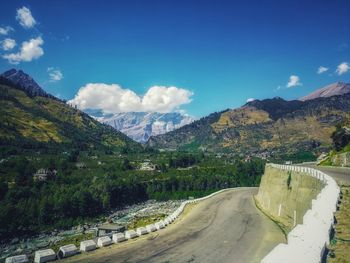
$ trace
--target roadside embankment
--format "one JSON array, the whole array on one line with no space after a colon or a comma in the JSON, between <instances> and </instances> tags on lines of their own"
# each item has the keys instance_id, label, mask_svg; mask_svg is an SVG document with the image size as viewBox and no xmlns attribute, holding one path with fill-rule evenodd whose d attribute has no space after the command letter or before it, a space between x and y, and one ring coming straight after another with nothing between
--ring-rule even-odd
<instances>
[{"instance_id":1,"label":"roadside embankment","mask_svg":"<svg viewBox=\"0 0 350 263\"><path fill-rule=\"evenodd\" d=\"M270 204L270 210L268 204L266 210L265 192L268 192L270 199L274 196L275 200L279 198L288 202L288 209L285 210L293 211L293 227L287 236L287 244L281 243L278 245L263 258L262 263L276 263L283 262L290 263L295 262L316 263L323 262L333 231L333 225L336 223L334 219L334 213L337 210L340 190L335 180L327 174L313 168L297 166L271 164L267 165L266 178L263 176L261 193L259 189L260 196L257 197L258 203L262 203L261 207L267 213L274 213L276 222L289 222L282 217L282 205L278 206L277 216ZM293 201L293 195L287 195L285 190L278 189L284 181L283 178L288 178L285 182L287 185L287 191L294 191L289 187L293 187L292 182L295 173L300 173L301 178L298 181L304 181L308 178L316 179L319 183L311 179L308 183L316 189L321 188L316 194L315 199L311 199L311 208L307 209L310 204L306 204L300 208L300 213L306 209L299 223L296 215L298 206L298 197ZM304 195L309 198L301 197L305 202L310 201L311 193ZM296 187L295 194L302 195L304 191L300 191L299 187ZM290 217L290 212L288 212L286 217ZM277 189L275 183L279 184ZM291 200L283 199L290 198ZM309 192L305 189L306 193Z\"/></svg>"},{"instance_id":2,"label":"roadside embankment","mask_svg":"<svg viewBox=\"0 0 350 263\"><path fill-rule=\"evenodd\" d=\"M303 222L303 216L311 207L312 200L315 199L322 189L324 185L321 181L316 178L309 176L304 172L294 171L290 171L278 169L268 164L265 168L265 172L262 177L258 193L256 197L256 202L260 209L281 227L284 233L288 234L294 226Z\"/></svg>"}]
</instances>

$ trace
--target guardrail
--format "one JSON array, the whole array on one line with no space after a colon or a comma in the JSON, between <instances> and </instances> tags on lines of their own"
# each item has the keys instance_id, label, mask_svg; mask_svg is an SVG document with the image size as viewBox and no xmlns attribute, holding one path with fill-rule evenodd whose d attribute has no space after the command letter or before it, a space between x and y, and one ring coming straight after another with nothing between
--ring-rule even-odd
<instances>
[{"instance_id":1,"label":"guardrail","mask_svg":"<svg viewBox=\"0 0 350 263\"><path fill-rule=\"evenodd\" d=\"M93 240L85 240L80 243L80 252L75 245L71 244L66 245L59 248L57 255L52 249L48 249L40 250L35 252L34 263L42 263L76 255L76 254L83 253L97 249L97 248L111 245L112 243L116 244L131 239L153 232L158 231L164 228L168 225L174 222L182 213L187 205L193 203L199 202L209 198L223 192L224 192L229 190L233 188L226 188L218 191L207 196L182 202L179 208L178 208L170 215L163 220L157 222L135 230L128 230L123 233L117 233L113 234L112 239L109 236L99 237L97 243ZM29 261L27 255L19 255L6 258L5 263L28 263Z\"/></svg>"},{"instance_id":2,"label":"guardrail","mask_svg":"<svg viewBox=\"0 0 350 263\"><path fill-rule=\"evenodd\" d=\"M318 195L316 199L312 200L312 208L307 211L303 217L303 224L300 224L293 228L287 237L287 244L281 243L274 248L269 254L265 256L261 263L278 263L282 262L286 263L293 262L306 263L321 262L328 244L329 244L331 232L333 228L334 220L334 213L337 209L338 199L340 193L340 189L334 179L325 173L315 169L307 167L289 165L267 164L278 169L305 173L308 175L316 178L324 183L324 187Z\"/></svg>"}]
</instances>

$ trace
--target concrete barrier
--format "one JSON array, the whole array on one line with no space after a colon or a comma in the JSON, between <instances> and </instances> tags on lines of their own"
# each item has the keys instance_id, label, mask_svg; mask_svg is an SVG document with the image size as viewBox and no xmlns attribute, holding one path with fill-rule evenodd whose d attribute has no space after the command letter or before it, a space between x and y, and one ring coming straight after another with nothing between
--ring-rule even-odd
<instances>
[{"instance_id":1,"label":"concrete barrier","mask_svg":"<svg viewBox=\"0 0 350 263\"><path fill-rule=\"evenodd\" d=\"M151 225L147 225L146 228L149 234L150 233L156 231L157 231L157 229L155 225L153 224L149 224Z\"/></svg>"},{"instance_id":2,"label":"concrete barrier","mask_svg":"<svg viewBox=\"0 0 350 263\"><path fill-rule=\"evenodd\" d=\"M5 263L28 263L29 261L27 255L17 255L15 256L14 256L6 258Z\"/></svg>"},{"instance_id":3,"label":"concrete barrier","mask_svg":"<svg viewBox=\"0 0 350 263\"><path fill-rule=\"evenodd\" d=\"M45 250L40 250L35 252L34 259L34 263L43 263L56 260L56 256L55 252L51 249L43 249Z\"/></svg>"},{"instance_id":4,"label":"concrete barrier","mask_svg":"<svg viewBox=\"0 0 350 263\"><path fill-rule=\"evenodd\" d=\"M125 238L128 239L132 239L137 237L138 236L136 232L133 230L127 230L125 233Z\"/></svg>"},{"instance_id":5,"label":"concrete barrier","mask_svg":"<svg viewBox=\"0 0 350 263\"><path fill-rule=\"evenodd\" d=\"M59 259L60 259L72 256L78 253L78 251L77 247L73 244L69 244L69 245L62 246L60 247L57 255Z\"/></svg>"},{"instance_id":6,"label":"concrete barrier","mask_svg":"<svg viewBox=\"0 0 350 263\"><path fill-rule=\"evenodd\" d=\"M112 241L110 237L108 236L102 236L104 237L99 237L97 241L97 246L99 247L103 247L108 246L112 244Z\"/></svg>"},{"instance_id":7,"label":"concrete barrier","mask_svg":"<svg viewBox=\"0 0 350 263\"><path fill-rule=\"evenodd\" d=\"M312 200L312 205L311 209L307 211L303 217L303 224L299 224L290 231L287 237L287 244L279 244L268 254L264 258L261 262L264 263L294 262L307 263L319 263L321 261L326 249L326 245L329 244L330 235L334 221L334 213L336 210L338 198L340 191L339 187L333 178L322 172L309 167L289 166L272 164L268 164L275 168L285 170L291 170L303 173L309 176L313 176L324 183L324 187L318 195L316 199Z\"/></svg>"},{"instance_id":8,"label":"concrete barrier","mask_svg":"<svg viewBox=\"0 0 350 263\"><path fill-rule=\"evenodd\" d=\"M96 244L94 240L85 240L80 243L80 251L86 252L91 251L96 249Z\"/></svg>"},{"instance_id":9,"label":"concrete barrier","mask_svg":"<svg viewBox=\"0 0 350 263\"><path fill-rule=\"evenodd\" d=\"M159 221L161 222L157 222L156 221L155 226L157 229L158 230L163 229L165 226L163 222L164 221Z\"/></svg>"},{"instance_id":10,"label":"concrete barrier","mask_svg":"<svg viewBox=\"0 0 350 263\"><path fill-rule=\"evenodd\" d=\"M125 235L122 233L115 233L114 235L113 233L112 239L114 243L118 243L122 242L126 240Z\"/></svg>"},{"instance_id":11,"label":"concrete barrier","mask_svg":"<svg viewBox=\"0 0 350 263\"><path fill-rule=\"evenodd\" d=\"M136 232L138 236L142 236L143 235L148 234L148 232L146 228L144 227L140 227L136 229Z\"/></svg>"}]
</instances>

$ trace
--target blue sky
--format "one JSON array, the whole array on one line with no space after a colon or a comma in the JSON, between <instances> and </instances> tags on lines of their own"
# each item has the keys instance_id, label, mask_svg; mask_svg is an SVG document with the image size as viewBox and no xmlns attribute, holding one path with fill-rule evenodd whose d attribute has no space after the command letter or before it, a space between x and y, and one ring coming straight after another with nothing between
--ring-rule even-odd
<instances>
[{"instance_id":1,"label":"blue sky","mask_svg":"<svg viewBox=\"0 0 350 263\"><path fill-rule=\"evenodd\" d=\"M350 71L346 63L350 63L350 0L310 1L166 1L77 1L5 1L1 6L0 28L7 30L9 25L13 30L0 35L1 45L0 72L13 67L29 72L48 92L68 100L73 99L80 88L84 87L76 101L91 100L87 104L96 107L107 107L105 111L119 111L140 109L165 111L181 109L197 117L228 108L234 108L243 105L248 98L262 99L278 96L288 99L298 98L318 88L336 81L350 82ZM22 42L32 40L39 48L30 53L21 52ZM4 51L4 39L15 40L16 46ZM329 69L321 74L316 73L320 66ZM128 96L127 100L121 102L118 96ZM166 102L160 100L160 95L165 94ZM28 9L34 21L28 20ZM163 104L155 107L149 103ZM88 85L97 82L104 85ZM292 75L292 82L286 87ZM339 64L341 71L336 71ZM56 76L59 71L63 76ZM168 90L171 86L176 88Z\"/></svg>"}]
</instances>

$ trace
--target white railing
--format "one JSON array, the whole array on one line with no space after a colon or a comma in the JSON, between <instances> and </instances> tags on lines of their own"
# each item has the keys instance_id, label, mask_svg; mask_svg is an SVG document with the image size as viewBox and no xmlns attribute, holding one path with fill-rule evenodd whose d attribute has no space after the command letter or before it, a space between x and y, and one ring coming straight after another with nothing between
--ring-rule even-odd
<instances>
[{"instance_id":1,"label":"white railing","mask_svg":"<svg viewBox=\"0 0 350 263\"><path fill-rule=\"evenodd\" d=\"M321 262L323 256L327 245L329 244L331 233L334 221L334 213L337 208L338 199L340 191L339 187L333 178L325 173L315 169L306 167L287 165L267 164L278 169L304 173L310 176L314 177L323 182L324 186L316 199L312 200L312 208L307 211L303 217L303 224L299 224L288 233L287 240L287 244L283 243L276 246L269 254L265 256L261 263L278 263L282 262L287 263L291 262L308 263Z\"/></svg>"}]
</instances>

